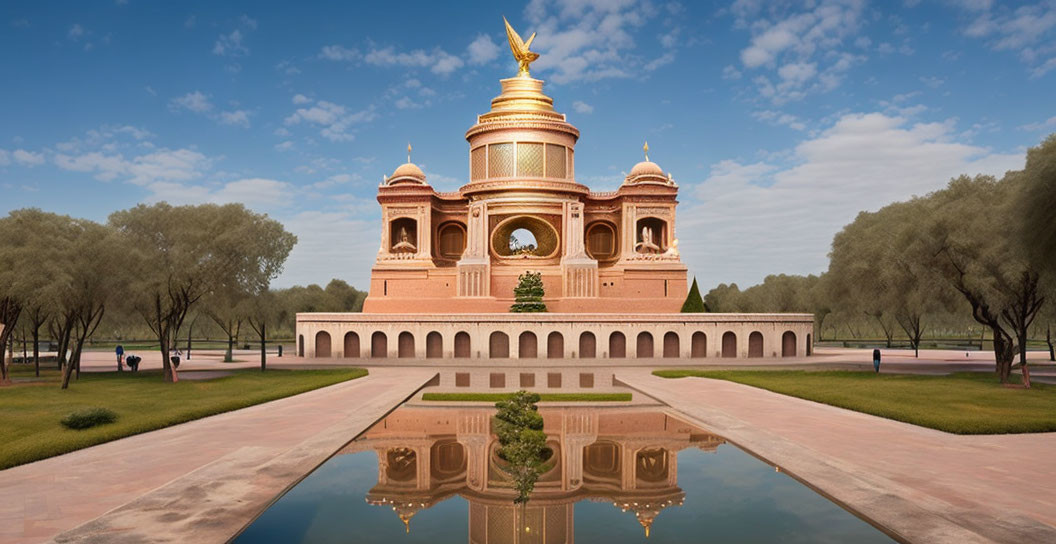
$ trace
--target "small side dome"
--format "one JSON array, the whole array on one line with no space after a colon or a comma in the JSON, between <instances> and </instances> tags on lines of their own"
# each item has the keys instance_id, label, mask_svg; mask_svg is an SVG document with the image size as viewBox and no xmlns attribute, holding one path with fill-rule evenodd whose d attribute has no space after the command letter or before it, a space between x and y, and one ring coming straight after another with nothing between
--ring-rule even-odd
<instances>
[{"instance_id":1,"label":"small side dome","mask_svg":"<svg viewBox=\"0 0 1056 544\"><path fill-rule=\"evenodd\" d=\"M632 169L629 176L634 177L646 174L664 176L662 168L656 163L649 161L643 161L636 164Z\"/></svg>"},{"instance_id":2,"label":"small side dome","mask_svg":"<svg viewBox=\"0 0 1056 544\"><path fill-rule=\"evenodd\" d=\"M426 185L426 174L416 165L410 162L408 162L399 166L387 180L387 185L408 184Z\"/></svg>"}]
</instances>

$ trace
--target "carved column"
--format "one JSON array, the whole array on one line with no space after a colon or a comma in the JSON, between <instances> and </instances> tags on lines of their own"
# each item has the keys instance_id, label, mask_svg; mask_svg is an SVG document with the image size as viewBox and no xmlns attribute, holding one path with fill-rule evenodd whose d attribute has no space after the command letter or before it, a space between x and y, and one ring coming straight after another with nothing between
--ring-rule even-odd
<instances>
[{"instance_id":1,"label":"carved column","mask_svg":"<svg viewBox=\"0 0 1056 544\"><path fill-rule=\"evenodd\" d=\"M564 465L565 469L563 486L565 490L576 490L582 485L583 471L583 456L584 448L597 441L597 414L585 413L574 413L565 416L565 431L563 443L564 453Z\"/></svg>"},{"instance_id":2,"label":"carved column","mask_svg":"<svg viewBox=\"0 0 1056 544\"><path fill-rule=\"evenodd\" d=\"M467 487L476 491L484 491L487 475L487 448L490 438L490 416L486 414L469 414L460 415L456 425L456 440L464 447L467 461L466 476Z\"/></svg>"},{"instance_id":3,"label":"carved column","mask_svg":"<svg viewBox=\"0 0 1056 544\"><path fill-rule=\"evenodd\" d=\"M457 264L458 274L458 297L485 297L490 295L490 268L487 247L487 209L486 204L479 202L472 202L470 206L467 224L467 245L462 257Z\"/></svg>"},{"instance_id":4,"label":"carved column","mask_svg":"<svg viewBox=\"0 0 1056 544\"><path fill-rule=\"evenodd\" d=\"M563 234L565 250L561 261L563 276L563 288L562 293L564 297L584 298L598 296L598 268L597 261L589 257L585 251L584 236L584 208L582 202L565 202L564 207Z\"/></svg>"}]
</instances>

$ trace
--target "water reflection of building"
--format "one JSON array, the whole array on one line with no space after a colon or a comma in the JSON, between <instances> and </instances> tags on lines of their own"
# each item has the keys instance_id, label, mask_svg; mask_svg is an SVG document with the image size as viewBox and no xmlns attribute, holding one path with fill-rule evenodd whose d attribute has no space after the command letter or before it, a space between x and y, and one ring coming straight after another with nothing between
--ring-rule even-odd
<instances>
[{"instance_id":1,"label":"water reflection of building","mask_svg":"<svg viewBox=\"0 0 1056 544\"><path fill-rule=\"evenodd\" d=\"M513 490L497 456L498 442L490 427L494 408L404 407L383 419L340 452L347 453L374 450L378 459L378 482L367 494L368 503L390 507L409 528L413 515L457 494L469 502L469 540L471 544L519 543L573 543L573 506L580 500L611 502L617 508L634 513L648 535L656 516L668 506L681 505L685 495L677 483L677 453L689 446L712 452L725 440L654 409L577 407L541 409L552 457L547 461L527 507L513 506Z\"/></svg>"}]
</instances>

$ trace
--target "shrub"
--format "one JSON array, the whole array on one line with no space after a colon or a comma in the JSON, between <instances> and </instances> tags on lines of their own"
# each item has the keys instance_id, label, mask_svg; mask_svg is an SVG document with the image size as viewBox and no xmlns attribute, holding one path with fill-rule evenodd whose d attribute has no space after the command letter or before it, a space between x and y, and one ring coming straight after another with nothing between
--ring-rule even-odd
<instances>
[{"instance_id":1,"label":"shrub","mask_svg":"<svg viewBox=\"0 0 1056 544\"><path fill-rule=\"evenodd\" d=\"M707 312L708 310L700 294L696 278L694 278L691 288L688 293L684 303L681 309L681 313L700 313Z\"/></svg>"},{"instance_id":2,"label":"shrub","mask_svg":"<svg viewBox=\"0 0 1056 544\"><path fill-rule=\"evenodd\" d=\"M62 425L70 429L80 430L90 428L99 425L113 423L117 418L117 414L111 410L104 408L89 408L73 412L64 417L61 421Z\"/></svg>"}]
</instances>

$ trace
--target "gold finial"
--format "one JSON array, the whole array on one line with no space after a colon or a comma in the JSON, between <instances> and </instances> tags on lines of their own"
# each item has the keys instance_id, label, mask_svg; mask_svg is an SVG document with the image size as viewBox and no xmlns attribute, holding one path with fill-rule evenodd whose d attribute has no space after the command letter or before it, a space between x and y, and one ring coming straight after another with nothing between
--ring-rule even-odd
<instances>
[{"instance_id":1,"label":"gold finial","mask_svg":"<svg viewBox=\"0 0 1056 544\"><path fill-rule=\"evenodd\" d=\"M412 147L410 142L408 142L407 147L407 163L411 163L411 157Z\"/></svg>"},{"instance_id":2,"label":"gold finial","mask_svg":"<svg viewBox=\"0 0 1056 544\"><path fill-rule=\"evenodd\" d=\"M512 27L506 18L503 16L507 35L512 54L518 62L519 66L518 76L525 77L529 77L529 64L539 58L539 54L529 50L530 46L536 35L534 31L526 42L522 40L520 36Z\"/></svg>"},{"instance_id":3,"label":"gold finial","mask_svg":"<svg viewBox=\"0 0 1056 544\"><path fill-rule=\"evenodd\" d=\"M646 140L643 146L643 150L645 155L645 161L648 162L649 160L648 151L649 153L649 146L647 141Z\"/></svg>"}]
</instances>

